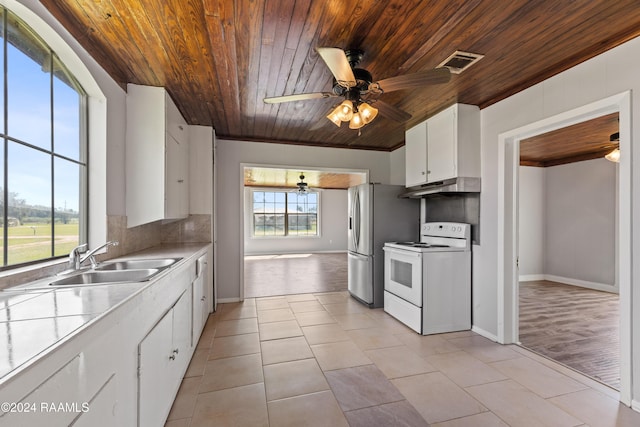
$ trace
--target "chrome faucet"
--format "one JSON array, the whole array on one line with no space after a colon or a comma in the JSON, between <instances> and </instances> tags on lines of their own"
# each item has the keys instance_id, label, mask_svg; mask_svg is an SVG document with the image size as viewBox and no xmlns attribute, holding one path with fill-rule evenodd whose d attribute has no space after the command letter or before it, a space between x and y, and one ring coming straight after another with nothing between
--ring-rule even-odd
<instances>
[{"instance_id":1,"label":"chrome faucet","mask_svg":"<svg viewBox=\"0 0 640 427\"><path fill-rule=\"evenodd\" d=\"M86 250L87 246L87 244L86 243L73 248L69 254L69 260L68 262L69 270L78 270L80 267L80 251Z\"/></svg>"},{"instance_id":2,"label":"chrome faucet","mask_svg":"<svg viewBox=\"0 0 640 427\"><path fill-rule=\"evenodd\" d=\"M82 257L80 255L80 250L86 250L88 244L83 244L76 247L70 252L69 257L69 269L74 270L79 270L82 264L89 258L92 268L97 267L97 263L95 259L94 254L98 251L104 248L108 248L110 246L116 246L120 243L117 241L110 241L90 251Z\"/></svg>"}]
</instances>

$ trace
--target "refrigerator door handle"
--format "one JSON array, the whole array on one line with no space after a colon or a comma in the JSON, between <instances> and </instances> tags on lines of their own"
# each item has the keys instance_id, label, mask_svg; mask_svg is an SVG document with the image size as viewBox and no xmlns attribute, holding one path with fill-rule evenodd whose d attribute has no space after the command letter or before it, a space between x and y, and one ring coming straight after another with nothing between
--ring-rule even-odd
<instances>
[{"instance_id":1,"label":"refrigerator door handle","mask_svg":"<svg viewBox=\"0 0 640 427\"><path fill-rule=\"evenodd\" d=\"M356 253L350 252L349 252L348 256L358 259L362 260L366 260L370 257L368 256Z\"/></svg>"},{"instance_id":2,"label":"refrigerator door handle","mask_svg":"<svg viewBox=\"0 0 640 427\"><path fill-rule=\"evenodd\" d=\"M360 199L359 192L356 192L354 199L354 215L356 220L355 223L353 236L354 240L354 246L357 252L359 248L360 238L360 226L361 220L360 203Z\"/></svg>"}]
</instances>

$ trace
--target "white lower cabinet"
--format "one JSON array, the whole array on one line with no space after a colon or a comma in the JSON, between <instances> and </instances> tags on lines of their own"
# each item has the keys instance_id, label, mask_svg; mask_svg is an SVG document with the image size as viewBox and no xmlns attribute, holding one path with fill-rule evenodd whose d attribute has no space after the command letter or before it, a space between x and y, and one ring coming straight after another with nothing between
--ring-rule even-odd
<instances>
[{"instance_id":1,"label":"white lower cabinet","mask_svg":"<svg viewBox=\"0 0 640 427\"><path fill-rule=\"evenodd\" d=\"M191 317L192 291L189 287L181 296L174 306L167 312L139 344L139 363L138 367L139 385L139 426L160 426L164 424L191 357Z\"/></svg>"},{"instance_id":2,"label":"white lower cabinet","mask_svg":"<svg viewBox=\"0 0 640 427\"><path fill-rule=\"evenodd\" d=\"M114 393L110 396L106 396L113 388L104 393L107 385L115 382L115 368L113 364L114 349L104 349L94 344L73 357L39 384L20 398L1 396L12 405L3 408L0 417L0 426L53 426L90 425L94 427L114 425L117 408L117 400ZM100 412L105 415L95 419L100 421L89 422L95 412ZM105 339L109 340L112 335L106 335Z\"/></svg>"},{"instance_id":3,"label":"white lower cabinet","mask_svg":"<svg viewBox=\"0 0 640 427\"><path fill-rule=\"evenodd\" d=\"M87 405L88 410L80 415L72 425L74 427L114 426L118 424L115 411L117 399L115 374L103 386Z\"/></svg>"},{"instance_id":4,"label":"white lower cabinet","mask_svg":"<svg viewBox=\"0 0 640 427\"><path fill-rule=\"evenodd\" d=\"M171 268L164 277L159 278L123 303L118 305L82 330L60 343L37 361L9 378L5 377L0 382L0 402L10 402L13 406L0 408L0 426L87 426L96 427L127 426L163 426L189 364L208 312L208 299L201 300L202 296L208 295L206 274L209 265L203 264L196 271L196 258L206 262L205 252L200 252L188 261ZM90 302L99 297L108 298L111 293L91 291L91 297L84 300ZM119 285L113 285L113 292L117 292ZM73 292L82 293L82 288Z\"/></svg>"},{"instance_id":5,"label":"white lower cabinet","mask_svg":"<svg viewBox=\"0 0 640 427\"><path fill-rule=\"evenodd\" d=\"M198 259L196 263L196 277L192 284L193 292L193 323L192 346L196 346L200 336L208 318L209 313L207 297L208 275L207 255L205 254Z\"/></svg>"}]
</instances>

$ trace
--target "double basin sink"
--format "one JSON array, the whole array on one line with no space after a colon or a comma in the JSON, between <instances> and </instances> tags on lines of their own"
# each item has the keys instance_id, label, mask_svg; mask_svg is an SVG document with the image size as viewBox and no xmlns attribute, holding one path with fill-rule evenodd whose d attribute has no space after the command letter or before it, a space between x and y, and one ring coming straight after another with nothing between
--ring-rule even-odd
<instances>
[{"instance_id":1,"label":"double basin sink","mask_svg":"<svg viewBox=\"0 0 640 427\"><path fill-rule=\"evenodd\" d=\"M50 286L78 286L147 281L183 258L161 258L159 259L136 259L108 262L103 263L91 270L75 273L55 280L49 283Z\"/></svg>"}]
</instances>

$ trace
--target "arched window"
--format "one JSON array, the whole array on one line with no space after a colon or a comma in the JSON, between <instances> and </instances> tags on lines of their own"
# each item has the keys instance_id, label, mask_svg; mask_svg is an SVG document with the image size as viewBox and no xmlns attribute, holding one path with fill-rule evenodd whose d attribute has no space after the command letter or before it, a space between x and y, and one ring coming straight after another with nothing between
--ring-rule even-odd
<instances>
[{"instance_id":1,"label":"arched window","mask_svg":"<svg viewBox=\"0 0 640 427\"><path fill-rule=\"evenodd\" d=\"M0 218L0 268L67 255L72 248L86 241L87 185L87 95L78 82L43 39L14 14L2 7L0 13Z\"/></svg>"}]
</instances>

